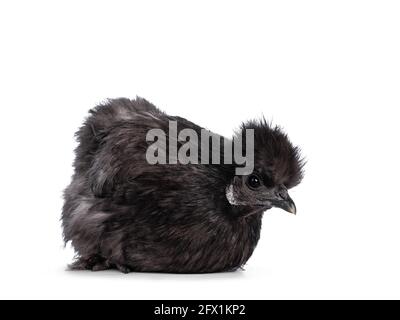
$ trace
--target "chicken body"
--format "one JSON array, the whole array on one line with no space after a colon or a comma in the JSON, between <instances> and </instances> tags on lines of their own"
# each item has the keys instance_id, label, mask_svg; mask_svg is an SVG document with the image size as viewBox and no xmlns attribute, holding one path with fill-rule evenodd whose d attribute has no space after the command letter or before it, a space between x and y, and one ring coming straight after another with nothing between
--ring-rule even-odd
<instances>
[{"instance_id":1,"label":"chicken body","mask_svg":"<svg viewBox=\"0 0 400 320\"><path fill-rule=\"evenodd\" d=\"M121 99L112 100L91 110L86 122L77 133L78 143L74 165L75 171L71 183L64 192L65 201L62 214L62 221L65 242L71 241L77 255L76 261L70 266L74 269L100 270L116 268L123 272L135 271L185 273L197 273L227 271L234 270L244 265L251 256L260 236L261 220L265 207L244 205L238 206L232 205L227 198L226 189L235 178L235 165L169 164L149 164L146 159L146 151L149 145L145 136L150 129L160 129L168 133L169 121L177 121L179 130L189 128L199 132L202 128L182 118L169 116L144 99L139 98L135 100Z\"/></svg>"}]
</instances>

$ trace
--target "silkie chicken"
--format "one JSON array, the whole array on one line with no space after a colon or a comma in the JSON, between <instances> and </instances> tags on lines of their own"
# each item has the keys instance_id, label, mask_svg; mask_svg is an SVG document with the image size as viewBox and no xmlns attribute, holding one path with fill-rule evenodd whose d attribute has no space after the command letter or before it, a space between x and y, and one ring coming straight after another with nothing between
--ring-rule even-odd
<instances>
[{"instance_id":1,"label":"silkie chicken","mask_svg":"<svg viewBox=\"0 0 400 320\"><path fill-rule=\"evenodd\" d=\"M150 164L145 157L150 144L145 135L152 129L159 129L168 132L170 122L175 121L179 130L191 129L200 134L202 128L184 118L169 116L141 97L134 100L122 98L108 101L92 109L84 124L76 134L78 142L72 182L65 190L62 217L63 235L66 243L70 241L76 252L76 260L70 265L70 269L86 269L95 271L115 268L125 273L130 272L207 273L237 270L249 260L259 240L263 212L274 206L296 214L296 208L288 193L289 189L299 184L303 176L303 163L299 148L292 145L287 136L279 127L274 127L264 120L244 122L236 135L244 133L248 129L254 129L254 171L245 175L236 175L236 169L241 165L236 163L204 164L198 163ZM167 145L165 155L169 152Z\"/></svg>"}]
</instances>

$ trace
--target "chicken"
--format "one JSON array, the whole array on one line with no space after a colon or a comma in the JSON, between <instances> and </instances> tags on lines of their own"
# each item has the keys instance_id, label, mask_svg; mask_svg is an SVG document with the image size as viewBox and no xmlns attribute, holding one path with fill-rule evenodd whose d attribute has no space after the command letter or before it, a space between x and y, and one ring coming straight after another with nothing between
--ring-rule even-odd
<instances>
[{"instance_id":1,"label":"chicken","mask_svg":"<svg viewBox=\"0 0 400 320\"><path fill-rule=\"evenodd\" d=\"M200 136L204 129L183 118L169 116L141 97L134 100L122 98L109 101L92 109L84 124L76 134L78 143L72 181L65 191L62 221L64 241L71 243L76 252L76 260L70 265L71 269L87 269L95 271L114 268L126 273L132 271L143 272L199 273L230 271L240 268L248 261L259 240L263 212L275 206L295 214L296 208L287 191L301 182L303 175L303 163L299 148L292 145L287 136L279 127L273 127L264 120L245 122L234 137L217 150L222 160L216 163L211 157L215 155L214 145L207 149L210 160L208 164L201 161L186 163L175 161L164 163L149 163L149 156L154 140L149 142L149 132L155 129L168 133L173 123L179 132L187 128ZM237 173L244 165L238 163L233 155L234 141L240 141L245 147L244 136L245 132L253 132L254 143L252 171L243 175ZM183 153L173 148L171 142L153 153L153 157L165 155L169 160L174 160L173 152ZM194 140L189 144L192 160L199 160L196 151L201 151L202 142ZM184 141L175 138L176 147L183 147ZM222 137L212 134L216 141L223 141ZM206 155L201 160L209 160Z\"/></svg>"}]
</instances>

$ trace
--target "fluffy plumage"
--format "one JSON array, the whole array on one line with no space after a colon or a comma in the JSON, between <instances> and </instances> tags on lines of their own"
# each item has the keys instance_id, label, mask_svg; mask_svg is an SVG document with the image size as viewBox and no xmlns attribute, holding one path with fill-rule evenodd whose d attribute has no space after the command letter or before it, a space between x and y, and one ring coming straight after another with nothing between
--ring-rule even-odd
<instances>
[{"instance_id":1,"label":"fluffy plumage","mask_svg":"<svg viewBox=\"0 0 400 320\"><path fill-rule=\"evenodd\" d=\"M178 121L178 130L190 128L200 132L201 127L183 118L169 116L144 99L139 98L135 100L123 99L112 100L91 110L90 115L77 133L78 144L74 165L75 171L71 183L64 192L65 203L62 214L62 221L65 242L71 241L77 255L76 261L70 266L74 269L102 270L114 267L124 272L135 271L190 273L216 272L234 270L244 265L250 257L259 239L263 211L275 206L294 212L294 205L286 191L301 181L303 164L299 154L299 149L293 146L280 128L271 126L263 120L244 123L241 129L252 128L255 133L255 165L254 174L249 176L235 176L235 165L167 164L150 165L144 156L149 145L145 138L148 130L158 128L168 132L168 120Z\"/></svg>"}]
</instances>

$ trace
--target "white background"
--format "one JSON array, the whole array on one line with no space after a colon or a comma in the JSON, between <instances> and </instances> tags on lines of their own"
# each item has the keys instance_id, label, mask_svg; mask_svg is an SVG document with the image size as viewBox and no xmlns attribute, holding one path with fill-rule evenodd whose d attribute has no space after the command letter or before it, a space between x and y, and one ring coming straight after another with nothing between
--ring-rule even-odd
<instances>
[{"instance_id":1,"label":"white background","mask_svg":"<svg viewBox=\"0 0 400 320\"><path fill-rule=\"evenodd\" d=\"M68 298L187 299L348 298L400 298L400 218L398 194L399 171L400 43L400 5L398 1L149 1L15 1L0 2L0 96L1 116L0 131L1 147L0 170L0 298ZM59 219L62 203L61 193L70 180L75 143L73 135L91 107L109 97L133 97L137 95L145 97L170 114L183 116L214 131L228 136L244 120L264 115L286 129L294 143L300 145L308 161L304 182L291 192L298 208L298 216L274 209L265 214L261 239L244 272L207 275L122 274L112 271L96 273L64 271L73 256L71 248L63 249Z\"/></svg>"}]
</instances>

